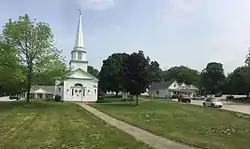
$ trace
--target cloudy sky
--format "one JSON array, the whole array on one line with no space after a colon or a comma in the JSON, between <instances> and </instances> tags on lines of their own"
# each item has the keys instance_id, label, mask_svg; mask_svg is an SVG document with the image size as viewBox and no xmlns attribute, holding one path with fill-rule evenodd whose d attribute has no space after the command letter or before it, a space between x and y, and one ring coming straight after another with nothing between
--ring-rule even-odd
<instances>
[{"instance_id":1,"label":"cloudy sky","mask_svg":"<svg viewBox=\"0 0 250 149\"><path fill-rule=\"evenodd\" d=\"M141 48L150 59L157 60L160 64L162 69L166 69L172 66L179 65L185 65L195 69L202 70L208 62L215 61L223 63L225 71L229 72L238 66L243 65L246 54L250 45L250 0L0 0L0 31L9 18L16 19L21 15L26 13L40 21L49 23L53 30L55 37L57 47L63 50L63 55L69 60L71 51L74 45L76 31L77 21L79 13L78 9L82 10L83 16L85 47L89 64L100 69L103 60L111 54L115 52L133 52Z\"/></svg>"}]
</instances>

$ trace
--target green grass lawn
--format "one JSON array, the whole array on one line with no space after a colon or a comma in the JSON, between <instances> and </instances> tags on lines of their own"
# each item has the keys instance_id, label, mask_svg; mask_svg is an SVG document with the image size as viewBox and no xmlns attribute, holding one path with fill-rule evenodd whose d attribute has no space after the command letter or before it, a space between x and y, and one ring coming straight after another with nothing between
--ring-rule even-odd
<instances>
[{"instance_id":1,"label":"green grass lawn","mask_svg":"<svg viewBox=\"0 0 250 149\"><path fill-rule=\"evenodd\" d=\"M40 102L34 102L28 105L24 102L0 102L0 149L24 149L49 148L53 149L58 148L68 148L72 149L76 148L91 149L142 149L150 148L142 143L137 141L129 135L118 130L106 124L79 106L74 104L66 103Z\"/></svg>"},{"instance_id":2,"label":"green grass lawn","mask_svg":"<svg viewBox=\"0 0 250 149\"><path fill-rule=\"evenodd\" d=\"M176 141L203 148L218 149L249 149L250 145L250 116L223 110L203 107L193 105L185 104L174 103L166 101L155 101L151 102L144 102L137 106L132 106L128 104L124 103L114 103L92 104L90 105L114 117L154 133Z\"/></svg>"}]
</instances>

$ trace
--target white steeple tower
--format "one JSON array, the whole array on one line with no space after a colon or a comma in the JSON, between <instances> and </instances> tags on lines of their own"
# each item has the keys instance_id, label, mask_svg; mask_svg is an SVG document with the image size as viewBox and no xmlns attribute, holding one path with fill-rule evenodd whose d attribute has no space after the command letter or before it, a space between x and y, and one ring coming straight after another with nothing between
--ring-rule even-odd
<instances>
[{"instance_id":1,"label":"white steeple tower","mask_svg":"<svg viewBox=\"0 0 250 149\"><path fill-rule=\"evenodd\" d=\"M87 68L88 62L86 59L86 51L84 50L83 37L83 32L82 19L82 15L80 10L80 13L78 23L76 36L75 43L73 50L72 49L71 53L70 68L73 70L80 68L87 72Z\"/></svg>"}]
</instances>

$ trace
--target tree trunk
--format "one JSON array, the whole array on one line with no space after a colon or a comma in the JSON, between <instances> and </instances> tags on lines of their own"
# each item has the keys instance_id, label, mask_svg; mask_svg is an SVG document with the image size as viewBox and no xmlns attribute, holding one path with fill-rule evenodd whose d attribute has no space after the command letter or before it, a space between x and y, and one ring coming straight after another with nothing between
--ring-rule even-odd
<instances>
[{"instance_id":1,"label":"tree trunk","mask_svg":"<svg viewBox=\"0 0 250 149\"><path fill-rule=\"evenodd\" d=\"M28 71L27 78L27 84L28 82L27 87L27 100L25 101L30 102L30 91L32 82L31 84L32 79L31 81L32 77L32 69L30 66Z\"/></svg>"},{"instance_id":2,"label":"tree trunk","mask_svg":"<svg viewBox=\"0 0 250 149\"><path fill-rule=\"evenodd\" d=\"M139 103L138 98L138 93L136 93L136 105L137 107Z\"/></svg>"}]
</instances>

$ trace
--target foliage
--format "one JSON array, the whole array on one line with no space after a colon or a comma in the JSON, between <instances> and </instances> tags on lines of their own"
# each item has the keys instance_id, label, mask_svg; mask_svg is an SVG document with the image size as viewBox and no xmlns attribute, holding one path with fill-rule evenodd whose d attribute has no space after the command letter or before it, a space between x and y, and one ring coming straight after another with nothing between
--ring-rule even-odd
<instances>
[{"instance_id":1,"label":"foliage","mask_svg":"<svg viewBox=\"0 0 250 149\"><path fill-rule=\"evenodd\" d=\"M156 61L151 61L150 64L149 70L150 72L151 82L159 82L163 80L163 73L158 62Z\"/></svg>"},{"instance_id":2,"label":"foliage","mask_svg":"<svg viewBox=\"0 0 250 149\"><path fill-rule=\"evenodd\" d=\"M105 60L103 62L99 75L100 83L99 81L101 90L105 91L114 91L118 93L118 92L123 90L125 89L124 84L125 77L124 68L124 63L126 59L127 59L129 55L125 53L114 53Z\"/></svg>"},{"instance_id":3,"label":"foliage","mask_svg":"<svg viewBox=\"0 0 250 149\"><path fill-rule=\"evenodd\" d=\"M206 91L213 94L218 92L221 91L225 80L223 65L221 63L213 62L209 62L206 67L201 73L201 82L202 86L206 89Z\"/></svg>"},{"instance_id":4,"label":"foliage","mask_svg":"<svg viewBox=\"0 0 250 149\"><path fill-rule=\"evenodd\" d=\"M243 66L236 68L228 77L228 86L230 87L230 91L231 91L236 94L247 94L245 95L249 96L250 88L250 70L248 66Z\"/></svg>"},{"instance_id":5,"label":"foliage","mask_svg":"<svg viewBox=\"0 0 250 149\"><path fill-rule=\"evenodd\" d=\"M4 43L2 39L0 39L0 83L0 94L6 93L8 94L21 93L19 92L23 91L25 82L26 82L25 77L23 74L24 70L25 71L24 67L20 66L18 63L18 59L16 55L17 54L15 49L9 45L5 43Z\"/></svg>"},{"instance_id":6,"label":"foliage","mask_svg":"<svg viewBox=\"0 0 250 149\"><path fill-rule=\"evenodd\" d=\"M99 71L95 68L92 66L88 66L87 68L87 72L96 77L98 77Z\"/></svg>"},{"instance_id":7,"label":"foliage","mask_svg":"<svg viewBox=\"0 0 250 149\"><path fill-rule=\"evenodd\" d=\"M136 101L136 105L138 105L138 95L146 91L146 88L148 88L151 82L151 79L149 59L145 58L143 51L139 51L138 53L133 53L126 59L125 66L125 83L126 89L129 93L130 91L130 95L135 95L137 96Z\"/></svg>"},{"instance_id":8,"label":"foliage","mask_svg":"<svg viewBox=\"0 0 250 149\"><path fill-rule=\"evenodd\" d=\"M61 98L61 96L59 95L55 95L55 102L59 102L62 101Z\"/></svg>"},{"instance_id":9,"label":"foliage","mask_svg":"<svg viewBox=\"0 0 250 149\"><path fill-rule=\"evenodd\" d=\"M53 45L54 41L53 40L53 36L52 31L49 25L41 22L37 22L36 20L32 21L26 13L24 16L20 16L17 21L12 20L10 19L6 24L3 30L2 41L15 49L17 53L20 65L25 66L25 74L27 82L27 90L28 94L27 98L27 102L29 102L30 96L30 89L32 84L36 83L37 80L33 78L39 76L39 77L48 78L64 77L67 73L66 67L62 60L60 56L60 51L56 49ZM50 76L52 73L52 77ZM51 72L54 71L56 72ZM39 79L42 80L44 79Z\"/></svg>"},{"instance_id":10,"label":"foliage","mask_svg":"<svg viewBox=\"0 0 250 149\"><path fill-rule=\"evenodd\" d=\"M200 73L196 70L189 68L185 66L175 66L165 71L164 72L164 80L167 81L176 80L178 82L183 82L187 84L193 84L199 87L200 85Z\"/></svg>"}]
</instances>

